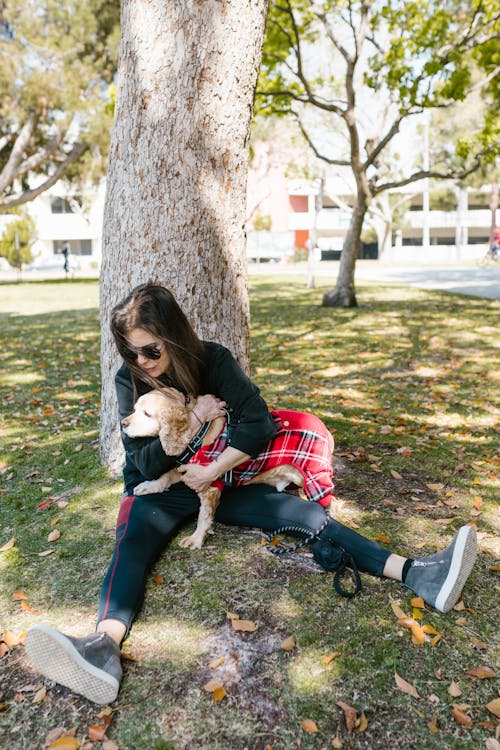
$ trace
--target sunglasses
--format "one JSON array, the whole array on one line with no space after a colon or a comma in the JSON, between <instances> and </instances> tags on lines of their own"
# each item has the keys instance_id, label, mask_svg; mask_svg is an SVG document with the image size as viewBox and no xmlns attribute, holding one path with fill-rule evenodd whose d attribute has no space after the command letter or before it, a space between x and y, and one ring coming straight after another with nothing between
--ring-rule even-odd
<instances>
[{"instance_id":1,"label":"sunglasses","mask_svg":"<svg viewBox=\"0 0 500 750\"><path fill-rule=\"evenodd\" d=\"M162 352L163 344L157 345L153 344L149 344L142 347L132 348L131 346L127 345L126 349L128 358L135 359L140 355L149 360L159 360L161 356Z\"/></svg>"}]
</instances>

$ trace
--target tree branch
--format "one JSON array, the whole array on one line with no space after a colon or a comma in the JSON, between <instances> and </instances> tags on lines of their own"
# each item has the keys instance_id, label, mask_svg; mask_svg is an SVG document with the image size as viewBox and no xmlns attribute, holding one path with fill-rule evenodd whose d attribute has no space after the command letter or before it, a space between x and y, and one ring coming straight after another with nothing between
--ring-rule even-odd
<instances>
[{"instance_id":1,"label":"tree branch","mask_svg":"<svg viewBox=\"0 0 500 750\"><path fill-rule=\"evenodd\" d=\"M52 175L40 185L33 189L25 191L21 194L6 197L0 204L0 209L11 208L29 202L55 184L66 172L72 163L78 160L90 147L86 144L79 143L74 145L72 149L67 155L64 161L58 167Z\"/></svg>"},{"instance_id":2,"label":"tree branch","mask_svg":"<svg viewBox=\"0 0 500 750\"><path fill-rule=\"evenodd\" d=\"M16 177L18 165L23 157L24 152L31 138L36 122L36 118L33 114L24 125L16 139L8 160L0 175L0 193L3 193Z\"/></svg>"},{"instance_id":3,"label":"tree branch","mask_svg":"<svg viewBox=\"0 0 500 750\"><path fill-rule=\"evenodd\" d=\"M25 160L20 164L16 173L16 178L25 173L35 169L52 155L63 139L63 135L58 132L47 145L35 154Z\"/></svg>"},{"instance_id":4,"label":"tree branch","mask_svg":"<svg viewBox=\"0 0 500 750\"><path fill-rule=\"evenodd\" d=\"M303 135L309 146L317 158L331 165L342 166L350 166L350 161L344 160L338 160L332 159L320 153L311 139L304 126L300 117L296 114L296 119L298 123L300 129Z\"/></svg>"},{"instance_id":5,"label":"tree branch","mask_svg":"<svg viewBox=\"0 0 500 750\"><path fill-rule=\"evenodd\" d=\"M462 180L479 169L482 164L482 159L488 150L486 150L474 156L475 162L470 168L462 170L451 170L447 172L443 172L432 170L419 170L408 177L402 180L384 183L373 188L373 195L377 195L387 190L395 188L399 188L417 181L427 178Z\"/></svg>"}]
</instances>

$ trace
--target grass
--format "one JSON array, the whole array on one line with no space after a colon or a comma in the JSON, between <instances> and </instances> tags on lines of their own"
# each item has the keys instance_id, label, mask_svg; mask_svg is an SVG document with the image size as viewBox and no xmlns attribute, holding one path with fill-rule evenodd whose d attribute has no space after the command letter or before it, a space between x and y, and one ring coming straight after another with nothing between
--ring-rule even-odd
<instances>
[{"instance_id":1,"label":"grass","mask_svg":"<svg viewBox=\"0 0 500 750\"><path fill-rule=\"evenodd\" d=\"M186 552L173 544L154 569L141 614L126 645L135 658L124 662L125 678L106 734L122 750L311 748L465 750L482 747L495 733L495 716L484 707L498 695L494 679L471 679L468 669L497 664L498 574L493 568L498 551L498 425L499 421L498 302L391 286L366 285L358 290L359 309L326 309L318 306L326 285L307 290L303 279L262 277L251 281L253 375L270 405L313 411L325 421L336 438L336 513L340 519L401 553L425 554L445 545L461 523L476 523L482 550L459 609L445 616L426 608L420 621L434 627L443 636L437 644L413 645L409 631L398 626L390 603L393 599L411 616L410 592L393 583L363 576L363 592L354 600L339 599L333 592L329 575L318 571L304 551L287 561L266 553L257 532L220 527L201 552ZM98 290L96 281L2 284L0 303L2 415L0 422L1 546L14 538L14 546L0 553L0 631L7 640L41 621L80 636L93 627L99 588L111 554L120 487L100 466L98 456L99 366ZM45 700L32 702L42 682L30 668L21 646L12 645L0 661L0 746L20 750L44 748L48 732L56 727L74 728L80 741L89 736L89 726L106 722L96 706L48 682ZM351 706L368 721L349 733L338 700ZM231 627L227 611L258 623L255 633L238 633ZM218 703L202 687L211 679L221 679L228 695ZM418 689L419 700L403 693L395 684L394 671ZM471 717L471 727L461 725L451 717L454 702ZM315 720L318 731L310 734L301 728L302 719ZM289 652L279 646L291 634L297 645ZM459 698L448 693L452 681L460 687ZM57 541L46 539L55 528L62 533ZM208 665L222 656L225 662L215 670ZM336 651L341 653L327 665L323 657ZM22 590L25 603L12 597Z\"/></svg>"}]
</instances>

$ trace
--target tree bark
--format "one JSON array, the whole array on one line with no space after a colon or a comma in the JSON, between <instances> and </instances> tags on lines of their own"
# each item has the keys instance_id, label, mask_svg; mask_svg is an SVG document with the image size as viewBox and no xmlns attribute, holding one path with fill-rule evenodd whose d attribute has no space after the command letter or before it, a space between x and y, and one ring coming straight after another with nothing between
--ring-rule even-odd
<instances>
[{"instance_id":1,"label":"tree bark","mask_svg":"<svg viewBox=\"0 0 500 750\"><path fill-rule=\"evenodd\" d=\"M357 307L357 302L355 292L354 274L363 224L367 208L367 203L364 196L359 196L353 211L349 228L344 241L341 256L338 276L335 287L324 294L321 306L332 307Z\"/></svg>"},{"instance_id":2,"label":"tree bark","mask_svg":"<svg viewBox=\"0 0 500 750\"><path fill-rule=\"evenodd\" d=\"M110 153L104 224L101 282L102 368L101 458L106 466L115 469L120 457L113 377L119 363L109 330L110 309L136 285L151 279L170 288L202 338L220 341L231 349L244 368L248 368L249 305L247 289L244 224L249 130L267 10L267 0L186 0L181 3L166 3L161 0L122 0L122 33L118 77L119 83Z\"/></svg>"}]
</instances>

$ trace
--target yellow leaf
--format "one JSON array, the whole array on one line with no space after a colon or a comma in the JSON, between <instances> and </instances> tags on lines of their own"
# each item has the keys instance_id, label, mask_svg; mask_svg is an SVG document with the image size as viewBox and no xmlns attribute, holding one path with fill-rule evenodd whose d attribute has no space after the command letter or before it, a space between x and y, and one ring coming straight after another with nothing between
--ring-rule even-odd
<instances>
[{"instance_id":1,"label":"yellow leaf","mask_svg":"<svg viewBox=\"0 0 500 750\"><path fill-rule=\"evenodd\" d=\"M413 597L410 602L412 606L412 607L417 608L423 609L425 608L425 604L424 600L420 597Z\"/></svg>"},{"instance_id":2,"label":"yellow leaf","mask_svg":"<svg viewBox=\"0 0 500 750\"><path fill-rule=\"evenodd\" d=\"M212 693L212 697L214 701L215 702L219 702L227 695L226 691L223 686L216 688Z\"/></svg>"},{"instance_id":3,"label":"yellow leaf","mask_svg":"<svg viewBox=\"0 0 500 750\"><path fill-rule=\"evenodd\" d=\"M210 680L210 681L206 683L203 687L204 690L208 692L213 692L218 689L222 687L223 687L223 683L219 680Z\"/></svg>"},{"instance_id":4,"label":"yellow leaf","mask_svg":"<svg viewBox=\"0 0 500 750\"><path fill-rule=\"evenodd\" d=\"M61 533L58 529L54 529L53 531L49 533L47 539L50 543L55 541L59 539L61 535Z\"/></svg>"},{"instance_id":5,"label":"yellow leaf","mask_svg":"<svg viewBox=\"0 0 500 750\"><path fill-rule=\"evenodd\" d=\"M471 669L467 671L467 675L468 675L476 679L488 679L496 677L495 673L490 667L486 666L480 666Z\"/></svg>"},{"instance_id":6,"label":"yellow leaf","mask_svg":"<svg viewBox=\"0 0 500 750\"><path fill-rule=\"evenodd\" d=\"M398 619L404 619L408 618L408 617L398 604L395 601L391 600L391 607L395 615Z\"/></svg>"},{"instance_id":7,"label":"yellow leaf","mask_svg":"<svg viewBox=\"0 0 500 750\"><path fill-rule=\"evenodd\" d=\"M210 669L216 669L220 666L225 662L225 657L221 657L213 661L208 665Z\"/></svg>"},{"instance_id":8,"label":"yellow leaf","mask_svg":"<svg viewBox=\"0 0 500 750\"><path fill-rule=\"evenodd\" d=\"M47 692L46 688L44 685L42 688L38 690L33 698L32 702L33 704L42 702L46 698Z\"/></svg>"},{"instance_id":9,"label":"yellow leaf","mask_svg":"<svg viewBox=\"0 0 500 750\"><path fill-rule=\"evenodd\" d=\"M442 635L438 633L431 641L431 646L433 647L442 639Z\"/></svg>"},{"instance_id":10,"label":"yellow leaf","mask_svg":"<svg viewBox=\"0 0 500 750\"><path fill-rule=\"evenodd\" d=\"M14 546L15 542L15 540L16 539L12 538L10 540L1 547L0 548L0 552L2 552L6 551Z\"/></svg>"},{"instance_id":11,"label":"yellow leaf","mask_svg":"<svg viewBox=\"0 0 500 750\"><path fill-rule=\"evenodd\" d=\"M249 632L254 632L258 627L256 623L250 620L246 620L232 619L231 621L233 629L238 631Z\"/></svg>"},{"instance_id":12,"label":"yellow leaf","mask_svg":"<svg viewBox=\"0 0 500 750\"><path fill-rule=\"evenodd\" d=\"M330 663L339 656L340 656L340 652L339 651L335 651L323 657L325 664L329 664Z\"/></svg>"},{"instance_id":13,"label":"yellow leaf","mask_svg":"<svg viewBox=\"0 0 500 750\"><path fill-rule=\"evenodd\" d=\"M364 713L362 713L357 723L356 727L356 731L360 733L363 732L367 729L368 725L368 721Z\"/></svg>"},{"instance_id":14,"label":"yellow leaf","mask_svg":"<svg viewBox=\"0 0 500 750\"><path fill-rule=\"evenodd\" d=\"M156 574L153 578L155 585L160 585L164 583L164 578L160 574Z\"/></svg>"},{"instance_id":15,"label":"yellow leaf","mask_svg":"<svg viewBox=\"0 0 500 750\"><path fill-rule=\"evenodd\" d=\"M413 618L414 619L416 620L421 619L425 616L424 615L421 611L421 610L415 607L414 607L412 612Z\"/></svg>"},{"instance_id":16,"label":"yellow leaf","mask_svg":"<svg viewBox=\"0 0 500 750\"><path fill-rule=\"evenodd\" d=\"M387 535L383 534L379 534L376 538L375 536L376 541L378 541L384 544L390 544L391 542L391 540Z\"/></svg>"},{"instance_id":17,"label":"yellow leaf","mask_svg":"<svg viewBox=\"0 0 500 750\"><path fill-rule=\"evenodd\" d=\"M80 747L80 742L76 738L67 736L63 736L52 743L48 746L48 750L78 750Z\"/></svg>"},{"instance_id":18,"label":"yellow leaf","mask_svg":"<svg viewBox=\"0 0 500 750\"><path fill-rule=\"evenodd\" d=\"M437 721L437 717L435 714L434 717L427 723L427 727L434 733L437 733L438 729Z\"/></svg>"},{"instance_id":19,"label":"yellow leaf","mask_svg":"<svg viewBox=\"0 0 500 750\"><path fill-rule=\"evenodd\" d=\"M500 719L500 698L496 698L491 701L487 704L486 703L486 708L498 718Z\"/></svg>"},{"instance_id":20,"label":"yellow leaf","mask_svg":"<svg viewBox=\"0 0 500 750\"><path fill-rule=\"evenodd\" d=\"M438 632L433 626L426 624L422 626L422 630L423 630L425 634L432 635L436 635L439 633Z\"/></svg>"},{"instance_id":21,"label":"yellow leaf","mask_svg":"<svg viewBox=\"0 0 500 750\"><path fill-rule=\"evenodd\" d=\"M295 637L292 635L281 642L280 648L286 651L291 651L295 648L296 644Z\"/></svg>"},{"instance_id":22,"label":"yellow leaf","mask_svg":"<svg viewBox=\"0 0 500 750\"><path fill-rule=\"evenodd\" d=\"M304 731L309 733L313 733L318 732L318 728L316 724L313 720L309 719L305 719L301 721L301 726Z\"/></svg>"},{"instance_id":23,"label":"yellow leaf","mask_svg":"<svg viewBox=\"0 0 500 750\"><path fill-rule=\"evenodd\" d=\"M405 680L395 671L395 681L398 688L403 692L419 700L420 696L415 686Z\"/></svg>"}]
</instances>

